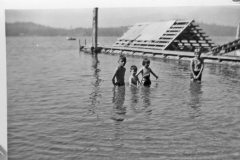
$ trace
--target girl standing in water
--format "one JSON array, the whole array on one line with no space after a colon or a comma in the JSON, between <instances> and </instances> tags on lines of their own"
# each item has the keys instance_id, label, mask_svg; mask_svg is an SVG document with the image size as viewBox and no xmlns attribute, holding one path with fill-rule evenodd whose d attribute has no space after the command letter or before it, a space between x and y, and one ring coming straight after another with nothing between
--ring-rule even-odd
<instances>
[{"instance_id":1,"label":"girl standing in water","mask_svg":"<svg viewBox=\"0 0 240 160\"><path fill-rule=\"evenodd\" d=\"M155 75L155 74L151 69L150 67L149 69L150 61L150 60L146 59L148 58L145 58L142 63L143 67L140 69L136 75L137 76L141 73L142 73L142 77L141 84L145 86L149 86L151 85L150 74L154 75L156 78L157 80L158 78L159 77Z\"/></svg>"},{"instance_id":2,"label":"girl standing in water","mask_svg":"<svg viewBox=\"0 0 240 160\"><path fill-rule=\"evenodd\" d=\"M192 81L196 81L200 82L202 77L202 72L204 68L204 62L202 58L200 58L201 54L201 50L202 49L198 48L194 50L194 53L195 57L191 60L190 67L191 73L190 77L191 75L191 79Z\"/></svg>"}]
</instances>

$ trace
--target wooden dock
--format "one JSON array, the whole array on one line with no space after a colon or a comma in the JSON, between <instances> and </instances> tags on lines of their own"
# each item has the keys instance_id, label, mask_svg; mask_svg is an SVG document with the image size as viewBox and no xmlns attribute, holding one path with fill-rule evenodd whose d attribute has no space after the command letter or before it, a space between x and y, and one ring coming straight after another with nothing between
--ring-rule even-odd
<instances>
[{"instance_id":1,"label":"wooden dock","mask_svg":"<svg viewBox=\"0 0 240 160\"><path fill-rule=\"evenodd\" d=\"M193 58L194 56L194 52L176 51L165 50L147 49L135 48L123 47L105 46L99 46L99 53L121 54L132 55L142 56L155 57L163 58L172 57L176 57L173 59L189 58ZM201 57L205 60L215 60L219 62L225 61L236 62L240 62L240 57L221 56L210 55L202 54ZM83 51L90 53L91 53L91 49L89 48L84 48Z\"/></svg>"},{"instance_id":2,"label":"wooden dock","mask_svg":"<svg viewBox=\"0 0 240 160\"><path fill-rule=\"evenodd\" d=\"M226 53L228 52L239 51L240 47L240 39L238 39L225 45L219 46L215 46L213 42L208 37L197 24L195 24L194 20L170 20L164 21L142 23L138 23L129 28L130 29L111 46L97 46L97 41L92 41L92 47L88 48L87 49L85 41L85 48L79 47L81 51L89 52L95 54L100 53L121 54L141 56L153 57L175 59L190 59L194 57L194 49L199 48L203 51L201 57L205 60L215 61L220 62L225 61L236 62L240 62L240 56L231 56L217 53L222 52ZM97 28L93 26L93 39L97 40ZM93 18L93 23L94 25L97 18Z\"/></svg>"},{"instance_id":3,"label":"wooden dock","mask_svg":"<svg viewBox=\"0 0 240 160\"><path fill-rule=\"evenodd\" d=\"M195 24L194 20L171 20L167 21L164 21L144 23L138 23L131 27L123 36L119 38L113 46L118 47L123 47L138 48L147 49L170 50L181 50L190 51L197 47L200 47L207 50L215 46L213 42L208 37L197 24Z\"/></svg>"},{"instance_id":4,"label":"wooden dock","mask_svg":"<svg viewBox=\"0 0 240 160\"><path fill-rule=\"evenodd\" d=\"M209 54L216 55L223 55L236 50L240 50L240 38L238 39L237 39L233 41L226 44L223 44L223 45L212 48L210 52L207 54L211 55Z\"/></svg>"}]
</instances>

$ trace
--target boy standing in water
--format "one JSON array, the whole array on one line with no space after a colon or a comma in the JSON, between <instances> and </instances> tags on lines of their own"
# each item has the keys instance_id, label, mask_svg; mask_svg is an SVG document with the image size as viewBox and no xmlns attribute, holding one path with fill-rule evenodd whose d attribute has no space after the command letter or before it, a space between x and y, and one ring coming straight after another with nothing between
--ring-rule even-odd
<instances>
[{"instance_id":1,"label":"boy standing in water","mask_svg":"<svg viewBox=\"0 0 240 160\"><path fill-rule=\"evenodd\" d=\"M191 74L191 79L192 81L196 81L200 82L201 81L202 73L202 72L204 68L204 62L202 58L200 58L201 54L201 50L200 48L196 48L194 51L194 53L195 57L191 60L190 66Z\"/></svg>"},{"instance_id":2,"label":"boy standing in water","mask_svg":"<svg viewBox=\"0 0 240 160\"><path fill-rule=\"evenodd\" d=\"M125 84L124 78L125 76L125 72L126 70L124 66L125 66L126 62L126 57L124 55L120 55L119 59L118 61L119 65L115 71L114 76L113 74L112 81L113 85L120 86L124 86ZM115 79L116 77L116 81L115 83Z\"/></svg>"},{"instance_id":3,"label":"boy standing in water","mask_svg":"<svg viewBox=\"0 0 240 160\"><path fill-rule=\"evenodd\" d=\"M155 74L151 69L150 67L149 69L150 62L151 61L147 59L147 58L145 58L142 63L143 67L140 69L136 75L137 76L141 73L142 73L142 77L141 84L143 84L145 86L149 86L151 85L150 74L150 73L156 77L157 80L158 78L159 77L155 75Z\"/></svg>"},{"instance_id":4,"label":"boy standing in water","mask_svg":"<svg viewBox=\"0 0 240 160\"><path fill-rule=\"evenodd\" d=\"M138 76L136 76L137 71L137 67L134 65L132 65L130 69L130 72L131 74L129 78L129 84L137 87L138 86L140 85L140 80L139 82Z\"/></svg>"}]
</instances>

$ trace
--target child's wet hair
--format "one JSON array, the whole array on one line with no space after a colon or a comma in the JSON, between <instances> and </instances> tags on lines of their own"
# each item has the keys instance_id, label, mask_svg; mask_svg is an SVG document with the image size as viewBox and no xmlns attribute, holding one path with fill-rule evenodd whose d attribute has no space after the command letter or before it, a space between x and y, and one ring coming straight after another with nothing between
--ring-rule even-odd
<instances>
[{"instance_id":1,"label":"child's wet hair","mask_svg":"<svg viewBox=\"0 0 240 160\"><path fill-rule=\"evenodd\" d=\"M144 58L142 62L143 67L146 63L150 63L150 60L146 58Z\"/></svg>"},{"instance_id":2,"label":"child's wet hair","mask_svg":"<svg viewBox=\"0 0 240 160\"><path fill-rule=\"evenodd\" d=\"M137 67L134 65L133 64L130 68L130 72L132 70L136 72L137 71Z\"/></svg>"},{"instance_id":3,"label":"child's wet hair","mask_svg":"<svg viewBox=\"0 0 240 160\"><path fill-rule=\"evenodd\" d=\"M120 55L119 58L118 62L119 61L121 60L124 61L126 64L126 57L124 55Z\"/></svg>"}]
</instances>

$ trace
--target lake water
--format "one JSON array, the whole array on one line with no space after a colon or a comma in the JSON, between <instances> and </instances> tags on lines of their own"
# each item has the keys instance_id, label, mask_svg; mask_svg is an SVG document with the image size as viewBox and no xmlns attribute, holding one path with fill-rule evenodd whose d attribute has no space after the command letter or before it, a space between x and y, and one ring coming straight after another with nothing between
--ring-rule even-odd
<instances>
[{"instance_id":1,"label":"lake water","mask_svg":"<svg viewBox=\"0 0 240 160\"><path fill-rule=\"evenodd\" d=\"M232 65L206 64L203 74L201 83L190 83L189 61L183 61L163 59L151 59L150 67L159 77L158 81L151 77L152 83L151 87L134 88L127 86L118 88L113 87L111 80L114 71L118 64L118 55L102 54L95 56L78 51L78 41L68 41L63 37L7 37L7 92L8 126L8 159L25 160L61 159L108 160L159 159L220 160L240 160L240 67ZM141 57L127 56L125 81L128 81L130 66L134 64L140 69L142 61ZM117 38L100 38L100 44L113 44ZM91 38L86 38L88 44ZM85 38L81 38L82 45Z\"/></svg>"}]
</instances>

